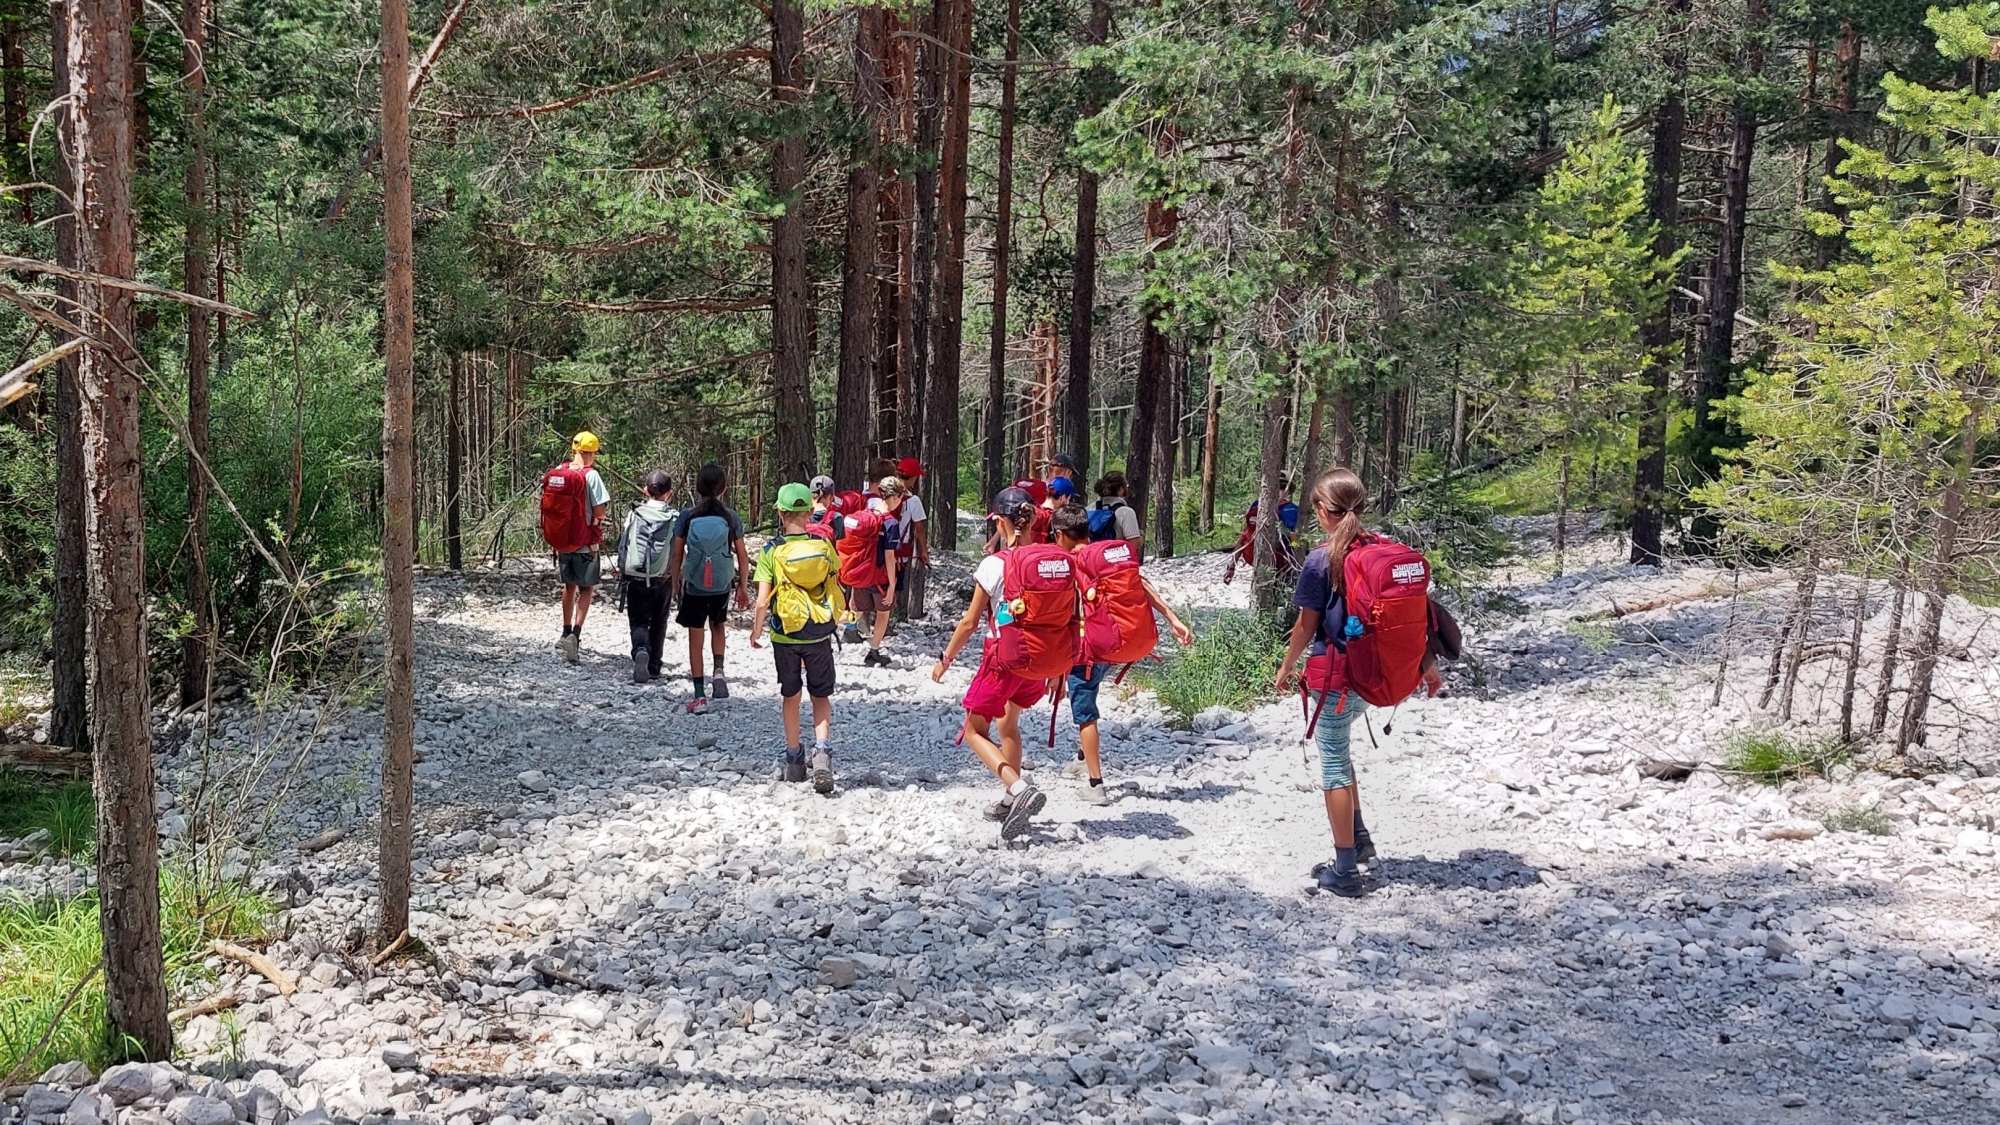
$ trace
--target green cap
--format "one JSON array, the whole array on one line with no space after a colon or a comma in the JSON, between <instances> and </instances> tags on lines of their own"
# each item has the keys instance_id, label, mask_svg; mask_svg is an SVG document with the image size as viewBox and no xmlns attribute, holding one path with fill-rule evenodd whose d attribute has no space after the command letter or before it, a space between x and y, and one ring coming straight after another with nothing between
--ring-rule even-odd
<instances>
[{"instance_id":1,"label":"green cap","mask_svg":"<svg viewBox=\"0 0 2000 1125\"><path fill-rule=\"evenodd\" d=\"M788 512L809 512L812 507L812 494L807 485L799 483L788 483L780 487L774 507L778 510Z\"/></svg>"}]
</instances>

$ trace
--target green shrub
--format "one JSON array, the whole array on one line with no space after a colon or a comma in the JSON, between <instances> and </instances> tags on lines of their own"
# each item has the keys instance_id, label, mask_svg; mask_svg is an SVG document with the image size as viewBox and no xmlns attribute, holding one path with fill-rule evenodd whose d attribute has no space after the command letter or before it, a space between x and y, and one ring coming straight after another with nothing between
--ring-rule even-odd
<instances>
[{"instance_id":1,"label":"green shrub","mask_svg":"<svg viewBox=\"0 0 2000 1125\"><path fill-rule=\"evenodd\" d=\"M1880 836L1888 836L1894 834L1894 825L1890 819L1876 809L1851 804L1841 806L1827 813L1823 820L1825 827L1831 832L1849 832Z\"/></svg>"},{"instance_id":2,"label":"green shrub","mask_svg":"<svg viewBox=\"0 0 2000 1125\"><path fill-rule=\"evenodd\" d=\"M0 1076L18 1071L32 1075L65 1060L80 1059L97 1069L119 1057L106 1020L102 974L92 974L102 950L95 890L72 897L29 898L0 894ZM169 989L180 990L202 977L202 959L212 939L249 940L262 936L264 924L276 909L268 899L238 884L203 884L178 871L162 872L162 938ZM92 977L58 1020L57 1013L73 988L88 975ZM46 1033L47 1045L33 1049Z\"/></svg>"},{"instance_id":3,"label":"green shrub","mask_svg":"<svg viewBox=\"0 0 2000 1125\"><path fill-rule=\"evenodd\" d=\"M1282 619L1258 616L1241 610L1222 613L1199 629L1195 646L1173 649L1162 664L1144 671L1143 680L1180 722L1187 723L1202 710L1219 705L1239 710L1268 697L1287 640Z\"/></svg>"},{"instance_id":4,"label":"green shrub","mask_svg":"<svg viewBox=\"0 0 2000 1125\"><path fill-rule=\"evenodd\" d=\"M1765 784L1777 784L1807 775L1825 776L1832 767L1847 760L1851 755L1849 748L1837 739L1823 738L1796 742L1781 731L1760 731L1738 735L1731 741L1722 768Z\"/></svg>"},{"instance_id":5,"label":"green shrub","mask_svg":"<svg viewBox=\"0 0 2000 1125\"><path fill-rule=\"evenodd\" d=\"M43 828L51 834L51 851L58 856L88 858L94 845L94 800L90 784L80 781L52 783L19 772L0 770L0 838L21 837Z\"/></svg>"}]
</instances>

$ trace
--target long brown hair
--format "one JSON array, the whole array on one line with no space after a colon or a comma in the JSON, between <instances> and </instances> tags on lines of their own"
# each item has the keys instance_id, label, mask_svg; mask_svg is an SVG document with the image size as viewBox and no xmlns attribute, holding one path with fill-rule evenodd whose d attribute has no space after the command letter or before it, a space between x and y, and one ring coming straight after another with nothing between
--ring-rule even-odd
<instances>
[{"instance_id":1,"label":"long brown hair","mask_svg":"<svg viewBox=\"0 0 2000 1125\"><path fill-rule=\"evenodd\" d=\"M1367 507L1368 496L1359 475L1342 466L1325 473L1314 484L1310 494L1316 519L1321 508L1331 509L1342 513L1329 534L1327 545L1329 571L1337 583L1348 550L1364 531L1359 514Z\"/></svg>"}]
</instances>

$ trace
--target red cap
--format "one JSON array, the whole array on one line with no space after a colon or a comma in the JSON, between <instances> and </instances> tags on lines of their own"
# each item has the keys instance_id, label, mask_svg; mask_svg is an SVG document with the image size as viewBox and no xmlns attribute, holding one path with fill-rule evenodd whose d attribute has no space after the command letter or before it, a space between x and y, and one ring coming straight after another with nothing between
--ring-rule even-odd
<instances>
[{"instance_id":1,"label":"red cap","mask_svg":"<svg viewBox=\"0 0 2000 1125\"><path fill-rule=\"evenodd\" d=\"M1038 505L1044 502L1047 497L1047 483L1038 479L1024 478L1014 482L1013 487L1018 488L1028 493L1033 502Z\"/></svg>"},{"instance_id":2,"label":"red cap","mask_svg":"<svg viewBox=\"0 0 2000 1125\"><path fill-rule=\"evenodd\" d=\"M898 460L896 464L896 474L903 477L917 478L925 475L919 458L907 456Z\"/></svg>"}]
</instances>

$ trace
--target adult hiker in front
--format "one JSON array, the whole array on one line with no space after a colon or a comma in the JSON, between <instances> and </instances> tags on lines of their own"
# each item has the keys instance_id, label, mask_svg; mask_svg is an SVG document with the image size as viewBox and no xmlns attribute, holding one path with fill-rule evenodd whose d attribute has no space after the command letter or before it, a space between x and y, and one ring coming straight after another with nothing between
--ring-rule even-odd
<instances>
[{"instance_id":1,"label":"adult hiker in front","mask_svg":"<svg viewBox=\"0 0 2000 1125\"><path fill-rule=\"evenodd\" d=\"M1045 806L1047 797L1023 777L1020 714L1043 697L1052 678L1065 674L1078 660L1077 597L1074 559L1054 545L1022 543L1037 504L1027 491L1009 486L997 495L989 512L998 530L1000 549L982 560L975 571L972 598L931 675L938 683L982 622L987 626L980 664L962 701L965 712L961 736L1004 787L1001 800L986 811L988 818L1001 821L1001 839L1012 840L1025 831L1031 817ZM997 743L991 733L995 719L999 725Z\"/></svg>"},{"instance_id":2,"label":"adult hiker in front","mask_svg":"<svg viewBox=\"0 0 2000 1125\"><path fill-rule=\"evenodd\" d=\"M1310 648L1304 686L1318 705L1310 707L1309 724L1316 732L1324 806L1334 843L1335 859L1315 866L1313 875L1318 888L1343 897L1360 897L1366 890L1358 865L1374 861L1375 849L1362 817L1350 747L1351 726L1368 705L1395 706L1421 684L1434 696L1443 684L1436 665L1439 608L1429 600L1430 568L1419 552L1362 526L1367 497L1359 477L1342 467L1320 477L1309 494L1314 516L1328 540L1311 552L1302 566L1293 602L1300 611L1275 680L1280 695L1290 692L1299 657ZM1451 625L1453 653L1457 627Z\"/></svg>"},{"instance_id":3,"label":"adult hiker in front","mask_svg":"<svg viewBox=\"0 0 2000 1125\"><path fill-rule=\"evenodd\" d=\"M754 573L757 591L749 638L752 648L759 648L768 622L781 698L785 745L781 771L782 781L801 782L810 774L816 792L828 795L834 787L830 743L831 696L835 686L833 635L845 604L838 576L839 560L825 527L812 524L813 495L806 485L790 482L779 489L776 505L781 531L760 550ZM814 746L809 763L802 744L800 694L802 687L811 695Z\"/></svg>"},{"instance_id":4,"label":"adult hiker in front","mask_svg":"<svg viewBox=\"0 0 2000 1125\"><path fill-rule=\"evenodd\" d=\"M1078 737L1078 759L1064 766L1064 776L1087 780L1083 798L1092 805L1110 804L1101 766L1098 698L1101 684L1152 654L1159 636L1153 614L1164 616L1178 644L1192 646L1195 635L1142 575L1136 550L1120 539L1088 543L1089 512L1077 505L1066 504L1053 510L1052 528L1057 546L1075 556L1083 619L1082 661L1068 670L1065 688ZM1053 746L1055 715L1050 718L1050 741Z\"/></svg>"},{"instance_id":5,"label":"adult hiker in front","mask_svg":"<svg viewBox=\"0 0 2000 1125\"><path fill-rule=\"evenodd\" d=\"M662 669L667 616L672 599L668 578L674 529L681 514L671 506L672 484L667 472L656 469L648 473L643 482L646 499L626 515L615 556L630 628L632 672L631 683L643 684L658 678Z\"/></svg>"},{"instance_id":6,"label":"adult hiker in front","mask_svg":"<svg viewBox=\"0 0 2000 1125\"><path fill-rule=\"evenodd\" d=\"M692 713L706 712L710 686L716 699L728 698L724 671L726 623L732 592L736 609L748 609L749 564L742 525L736 513L722 502L727 480L721 465L711 462L701 466L696 479L697 502L682 513L675 527L668 585L679 592L680 607L675 620L687 629L690 679L694 694L685 707ZM704 632L712 634L713 681L705 678L703 642Z\"/></svg>"},{"instance_id":7,"label":"adult hiker in front","mask_svg":"<svg viewBox=\"0 0 2000 1125\"><path fill-rule=\"evenodd\" d=\"M610 502L609 490L594 467L601 440L591 431L580 431L572 440L570 459L548 470L540 480L540 511L543 537L554 553L561 590L562 630L558 646L563 658L571 664L578 664L581 634L600 575L600 547L603 537L602 525Z\"/></svg>"}]
</instances>

